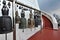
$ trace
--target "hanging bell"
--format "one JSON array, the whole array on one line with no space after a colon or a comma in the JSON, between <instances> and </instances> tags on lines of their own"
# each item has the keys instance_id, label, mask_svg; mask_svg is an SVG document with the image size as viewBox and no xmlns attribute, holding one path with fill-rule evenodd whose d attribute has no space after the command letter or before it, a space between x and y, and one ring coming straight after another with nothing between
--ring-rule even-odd
<instances>
[{"instance_id":1,"label":"hanging bell","mask_svg":"<svg viewBox=\"0 0 60 40\"><path fill-rule=\"evenodd\" d=\"M23 31L24 33L24 29L26 28L26 21L25 14L24 10L22 10L21 15L19 26L19 29L23 29L22 33Z\"/></svg>"},{"instance_id":2,"label":"hanging bell","mask_svg":"<svg viewBox=\"0 0 60 40\"><path fill-rule=\"evenodd\" d=\"M18 15L18 11L16 11L15 16L15 23L20 23L20 16Z\"/></svg>"},{"instance_id":3,"label":"hanging bell","mask_svg":"<svg viewBox=\"0 0 60 40\"><path fill-rule=\"evenodd\" d=\"M4 34L12 32L12 21L10 16L4 15L5 16L1 16L0 19L0 34Z\"/></svg>"},{"instance_id":4,"label":"hanging bell","mask_svg":"<svg viewBox=\"0 0 60 40\"><path fill-rule=\"evenodd\" d=\"M34 19L32 17L32 13L30 13L29 16L30 18L28 20L28 26L31 30L31 32L33 27L34 29Z\"/></svg>"},{"instance_id":5,"label":"hanging bell","mask_svg":"<svg viewBox=\"0 0 60 40\"><path fill-rule=\"evenodd\" d=\"M4 0L3 3L4 4L2 10L2 16L0 16L0 34L4 34L12 32L12 20L10 16L8 16L9 12L9 10L6 5L6 1Z\"/></svg>"}]
</instances>

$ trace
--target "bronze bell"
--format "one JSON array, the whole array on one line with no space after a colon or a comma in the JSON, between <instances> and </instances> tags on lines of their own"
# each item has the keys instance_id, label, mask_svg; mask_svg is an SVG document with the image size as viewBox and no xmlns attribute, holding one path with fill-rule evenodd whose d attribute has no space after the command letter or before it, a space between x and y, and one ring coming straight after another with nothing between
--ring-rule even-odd
<instances>
[{"instance_id":1,"label":"bronze bell","mask_svg":"<svg viewBox=\"0 0 60 40\"><path fill-rule=\"evenodd\" d=\"M19 26L20 29L23 29L23 33L24 31L24 30L26 27L26 22L25 13L22 9L21 16Z\"/></svg>"},{"instance_id":2,"label":"bronze bell","mask_svg":"<svg viewBox=\"0 0 60 40\"><path fill-rule=\"evenodd\" d=\"M0 17L0 34L3 34L12 32L12 20L10 16L4 15Z\"/></svg>"},{"instance_id":3,"label":"bronze bell","mask_svg":"<svg viewBox=\"0 0 60 40\"><path fill-rule=\"evenodd\" d=\"M18 15L18 11L16 11L15 16L15 23L20 23L20 17Z\"/></svg>"},{"instance_id":4,"label":"bronze bell","mask_svg":"<svg viewBox=\"0 0 60 40\"><path fill-rule=\"evenodd\" d=\"M33 15L31 11L30 12L29 16L30 18L28 20L28 27L32 30L33 27L34 29L34 19L32 18L32 14Z\"/></svg>"}]
</instances>

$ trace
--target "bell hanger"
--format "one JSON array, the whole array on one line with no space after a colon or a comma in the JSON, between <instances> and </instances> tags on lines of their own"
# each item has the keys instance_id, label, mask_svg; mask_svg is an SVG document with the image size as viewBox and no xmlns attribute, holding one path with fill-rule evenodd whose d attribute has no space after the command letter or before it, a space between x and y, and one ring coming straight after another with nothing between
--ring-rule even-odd
<instances>
[{"instance_id":1,"label":"bell hanger","mask_svg":"<svg viewBox=\"0 0 60 40\"><path fill-rule=\"evenodd\" d=\"M18 5L17 6L18 8Z\"/></svg>"},{"instance_id":2,"label":"bell hanger","mask_svg":"<svg viewBox=\"0 0 60 40\"><path fill-rule=\"evenodd\" d=\"M8 6L10 9L11 4L12 3L8 2Z\"/></svg>"},{"instance_id":3,"label":"bell hanger","mask_svg":"<svg viewBox=\"0 0 60 40\"><path fill-rule=\"evenodd\" d=\"M20 9L23 9L23 6L19 5L18 7L18 5L16 6Z\"/></svg>"},{"instance_id":4,"label":"bell hanger","mask_svg":"<svg viewBox=\"0 0 60 40\"><path fill-rule=\"evenodd\" d=\"M23 9L22 9L21 13L25 14L23 13L25 13Z\"/></svg>"},{"instance_id":5,"label":"bell hanger","mask_svg":"<svg viewBox=\"0 0 60 40\"><path fill-rule=\"evenodd\" d=\"M3 5L6 5L6 1L4 0L3 1Z\"/></svg>"}]
</instances>

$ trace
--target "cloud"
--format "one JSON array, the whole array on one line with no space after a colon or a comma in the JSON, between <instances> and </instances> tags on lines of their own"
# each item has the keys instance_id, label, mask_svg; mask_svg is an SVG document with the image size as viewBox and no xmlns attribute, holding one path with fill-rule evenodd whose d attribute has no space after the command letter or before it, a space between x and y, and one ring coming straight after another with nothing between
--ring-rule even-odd
<instances>
[{"instance_id":1,"label":"cloud","mask_svg":"<svg viewBox=\"0 0 60 40\"><path fill-rule=\"evenodd\" d=\"M38 0L39 5L40 9L47 12L51 12L55 10L60 8L60 0L44 0L46 1L42 0Z\"/></svg>"}]
</instances>

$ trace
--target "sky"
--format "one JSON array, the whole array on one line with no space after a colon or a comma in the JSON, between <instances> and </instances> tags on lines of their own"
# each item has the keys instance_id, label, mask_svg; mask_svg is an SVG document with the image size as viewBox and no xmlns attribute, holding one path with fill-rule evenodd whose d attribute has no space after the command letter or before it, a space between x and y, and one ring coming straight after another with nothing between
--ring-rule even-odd
<instances>
[{"instance_id":1,"label":"sky","mask_svg":"<svg viewBox=\"0 0 60 40\"><path fill-rule=\"evenodd\" d=\"M54 11L55 10L60 9L60 0L38 0L38 2L40 9L46 12L50 12L49 13Z\"/></svg>"}]
</instances>

